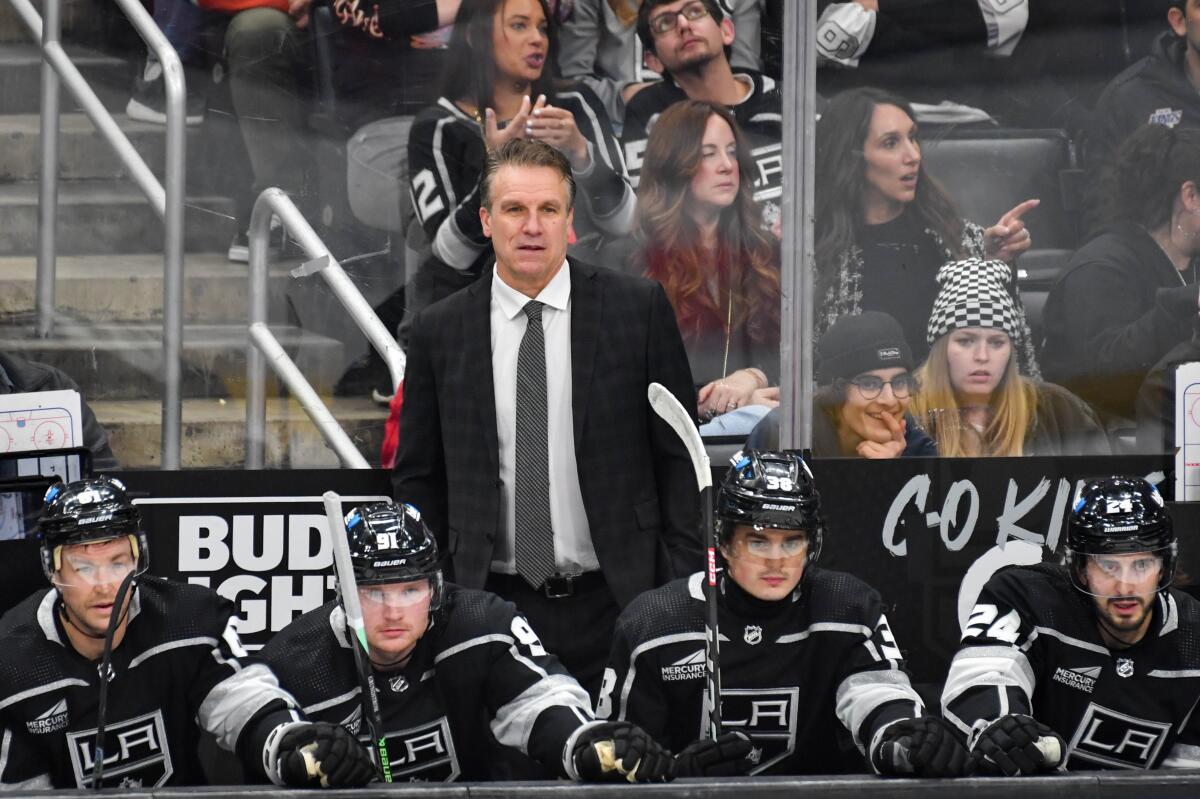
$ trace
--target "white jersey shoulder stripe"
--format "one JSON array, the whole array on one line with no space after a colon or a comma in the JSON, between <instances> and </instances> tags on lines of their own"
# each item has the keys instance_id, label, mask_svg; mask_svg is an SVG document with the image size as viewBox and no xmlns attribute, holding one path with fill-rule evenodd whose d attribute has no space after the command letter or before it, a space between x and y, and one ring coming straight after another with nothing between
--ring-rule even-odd
<instances>
[{"instance_id":1,"label":"white jersey shoulder stripe","mask_svg":"<svg viewBox=\"0 0 1200 799\"><path fill-rule=\"evenodd\" d=\"M314 714L332 707L334 707L353 698L361 693L361 687L357 685L350 690L340 695L301 708L302 712L306 715Z\"/></svg>"},{"instance_id":2,"label":"white jersey shoulder stripe","mask_svg":"<svg viewBox=\"0 0 1200 799\"><path fill-rule=\"evenodd\" d=\"M776 643L792 643L804 640L814 633L827 632L838 632L856 634L869 638L873 633L872 629L866 625L834 622L821 622L812 624L805 630L780 636L776 639Z\"/></svg>"},{"instance_id":3,"label":"white jersey shoulder stripe","mask_svg":"<svg viewBox=\"0 0 1200 799\"><path fill-rule=\"evenodd\" d=\"M1200 678L1200 669L1166 670L1160 669L1156 669L1147 673L1147 677L1184 679L1195 678Z\"/></svg>"},{"instance_id":4,"label":"white jersey shoulder stripe","mask_svg":"<svg viewBox=\"0 0 1200 799\"><path fill-rule=\"evenodd\" d=\"M434 661L435 665L447 658L455 655L474 647L496 642L512 645L516 642L512 636L504 634L490 634L470 639L448 648L435 656Z\"/></svg>"},{"instance_id":5,"label":"white jersey shoulder stripe","mask_svg":"<svg viewBox=\"0 0 1200 799\"><path fill-rule=\"evenodd\" d=\"M1106 647L1081 640L1067 635L1059 631L1048 627L1036 626L1033 631L1033 635L1044 635L1054 638L1065 644L1088 651L1106 655L1111 655L1110 651ZM1026 644L1025 648L1032 644L1033 640L1033 636L1030 639Z\"/></svg>"},{"instance_id":6,"label":"white jersey shoulder stripe","mask_svg":"<svg viewBox=\"0 0 1200 799\"><path fill-rule=\"evenodd\" d=\"M0 701L0 710L29 698L70 686L78 686L87 687L90 683L78 678L66 678L22 691L12 695Z\"/></svg>"},{"instance_id":7,"label":"white jersey shoulder stripe","mask_svg":"<svg viewBox=\"0 0 1200 799\"><path fill-rule=\"evenodd\" d=\"M132 669L154 656L171 650L195 646L207 646L211 648L217 646L218 641L215 637L201 636L164 643L146 650L130 661L129 668Z\"/></svg>"}]
</instances>

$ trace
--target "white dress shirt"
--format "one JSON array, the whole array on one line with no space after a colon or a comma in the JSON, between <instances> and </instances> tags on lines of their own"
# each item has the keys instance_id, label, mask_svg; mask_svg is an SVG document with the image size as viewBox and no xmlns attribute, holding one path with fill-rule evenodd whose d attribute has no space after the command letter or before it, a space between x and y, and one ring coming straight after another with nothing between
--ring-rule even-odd
<instances>
[{"instance_id":1,"label":"white dress shirt","mask_svg":"<svg viewBox=\"0 0 1200 799\"><path fill-rule=\"evenodd\" d=\"M535 299L543 303L542 322L544 331L547 381L549 505L554 535L556 568L560 574L572 574L599 569L583 502L574 447L572 389L570 268L566 262ZM529 320L522 310L530 298L504 283L494 266L490 306L490 334L498 442L504 537L496 542L491 571L515 575L515 490L516 386L518 351Z\"/></svg>"}]
</instances>

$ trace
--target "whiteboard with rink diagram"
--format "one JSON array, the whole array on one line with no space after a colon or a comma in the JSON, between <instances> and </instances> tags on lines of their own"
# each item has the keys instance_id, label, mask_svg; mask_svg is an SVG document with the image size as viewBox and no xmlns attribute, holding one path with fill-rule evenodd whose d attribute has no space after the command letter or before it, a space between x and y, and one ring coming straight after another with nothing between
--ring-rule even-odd
<instances>
[{"instance_id":1,"label":"whiteboard with rink diagram","mask_svg":"<svg viewBox=\"0 0 1200 799\"><path fill-rule=\"evenodd\" d=\"M57 390L53 391L0 395L0 453L59 449L84 446L82 428L82 405L80 394L73 390Z\"/></svg>"}]
</instances>

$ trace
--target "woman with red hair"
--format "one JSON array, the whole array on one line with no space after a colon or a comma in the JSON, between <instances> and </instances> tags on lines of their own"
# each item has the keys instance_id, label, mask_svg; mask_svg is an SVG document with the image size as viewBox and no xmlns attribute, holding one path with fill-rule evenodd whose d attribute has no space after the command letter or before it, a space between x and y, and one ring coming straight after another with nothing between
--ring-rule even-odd
<instances>
[{"instance_id":1,"label":"woman with red hair","mask_svg":"<svg viewBox=\"0 0 1200 799\"><path fill-rule=\"evenodd\" d=\"M699 389L699 414L705 420L750 404L775 405L778 399L777 377L780 318L779 242L763 225L761 211L752 196L752 163L747 145L732 114L721 105L687 99L668 108L655 123L647 145L639 190L635 232L641 268L664 286L675 311Z\"/></svg>"}]
</instances>

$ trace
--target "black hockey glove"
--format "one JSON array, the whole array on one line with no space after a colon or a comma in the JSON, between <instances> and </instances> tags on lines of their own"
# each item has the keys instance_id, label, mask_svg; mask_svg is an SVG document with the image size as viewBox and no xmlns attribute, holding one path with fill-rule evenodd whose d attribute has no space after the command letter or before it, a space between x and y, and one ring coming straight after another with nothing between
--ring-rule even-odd
<instances>
[{"instance_id":1,"label":"black hockey glove","mask_svg":"<svg viewBox=\"0 0 1200 799\"><path fill-rule=\"evenodd\" d=\"M974 766L971 755L962 743L959 734L949 723L938 717L922 716L894 722L885 728L871 755L871 765L881 775L911 775L919 777L957 777L969 774Z\"/></svg>"},{"instance_id":2,"label":"black hockey glove","mask_svg":"<svg viewBox=\"0 0 1200 799\"><path fill-rule=\"evenodd\" d=\"M268 738L264 755L266 771L274 783L289 787L325 787L338 788L363 786L377 777L377 771L366 749L342 725L325 722L296 722L276 728Z\"/></svg>"},{"instance_id":3,"label":"black hockey glove","mask_svg":"<svg viewBox=\"0 0 1200 799\"><path fill-rule=\"evenodd\" d=\"M578 736L571 754L572 761L580 780L594 782L611 782L624 781L642 783L668 781L673 778L672 769L673 761L671 755L638 726L628 722L604 722L587 728Z\"/></svg>"},{"instance_id":4,"label":"black hockey glove","mask_svg":"<svg viewBox=\"0 0 1200 799\"><path fill-rule=\"evenodd\" d=\"M981 773L1011 776L1028 775L1057 769L1063 761L1066 748L1063 739L1047 726L1026 715L1008 714L985 726L981 721L972 733L970 746L977 769Z\"/></svg>"},{"instance_id":5,"label":"black hockey glove","mask_svg":"<svg viewBox=\"0 0 1200 799\"><path fill-rule=\"evenodd\" d=\"M674 777L724 777L744 775L754 766L750 756L754 748L750 738L743 733L735 731L723 734L716 741L706 738L695 741L674 756Z\"/></svg>"}]
</instances>

